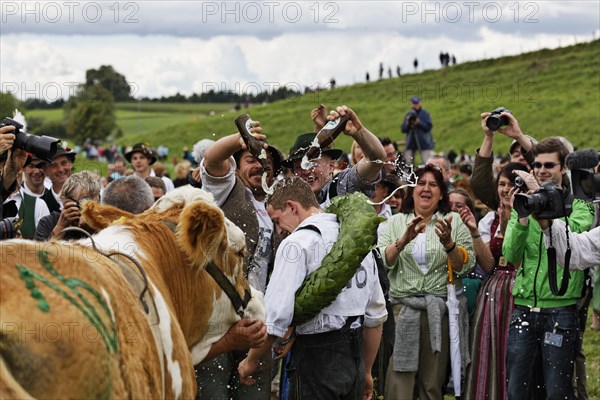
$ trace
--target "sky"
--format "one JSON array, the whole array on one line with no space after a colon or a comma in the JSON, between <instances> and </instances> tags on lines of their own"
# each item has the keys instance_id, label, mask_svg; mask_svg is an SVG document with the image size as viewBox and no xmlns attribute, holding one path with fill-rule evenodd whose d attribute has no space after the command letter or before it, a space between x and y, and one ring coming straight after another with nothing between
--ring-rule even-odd
<instances>
[{"instance_id":1,"label":"sky","mask_svg":"<svg viewBox=\"0 0 600 400\"><path fill-rule=\"evenodd\" d=\"M135 97L156 97L172 95L178 92L186 95L214 90L230 90L241 94L273 89L283 86L297 90L327 86L333 77L338 85L347 85L364 81L368 71L372 80L378 79L380 62L395 75L398 65L403 74L414 73L413 60L418 59L418 71L440 68L439 55L442 51L455 56L458 62L512 55L544 48L555 48L600 38L600 4L597 0L561 2L553 1L258 1L1 1L0 8L0 90L14 94L19 100L34 97L50 101L68 97L85 78L85 70L110 64L128 79Z\"/></svg>"}]
</instances>

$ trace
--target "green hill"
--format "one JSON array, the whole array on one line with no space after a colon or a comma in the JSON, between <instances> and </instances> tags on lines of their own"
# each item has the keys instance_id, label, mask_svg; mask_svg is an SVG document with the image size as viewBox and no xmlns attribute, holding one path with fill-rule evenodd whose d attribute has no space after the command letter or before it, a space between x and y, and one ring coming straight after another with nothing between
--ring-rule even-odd
<instances>
[{"instance_id":1,"label":"green hill","mask_svg":"<svg viewBox=\"0 0 600 400\"><path fill-rule=\"evenodd\" d=\"M524 132L538 138L553 135L565 135L577 148L600 147L600 40L554 50L545 50L514 56L459 64L442 70L432 70L391 79L336 88L332 90L309 93L300 97L252 107L239 112L231 111L231 105L132 103L117 105L117 122L125 134L116 143L127 144L144 141L156 147L160 144L169 145L173 155L202 138L217 138L236 131L233 121L240 112L248 112L254 120L259 120L271 143L287 152L297 135L312 130L309 110L323 102L330 108L344 104L356 111L364 125L378 136L386 136L396 141L405 140L399 128L403 117L409 106L408 99L415 94L421 96L423 106L431 113L434 125L433 132L438 152L463 149L472 154L483 140L479 117L481 112L489 111L501 105L511 110L518 119ZM511 140L500 134L496 149L505 153ZM336 142L336 146L349 151L351 143L350 137L341 136Z\"/></svg>"}]
</instances>

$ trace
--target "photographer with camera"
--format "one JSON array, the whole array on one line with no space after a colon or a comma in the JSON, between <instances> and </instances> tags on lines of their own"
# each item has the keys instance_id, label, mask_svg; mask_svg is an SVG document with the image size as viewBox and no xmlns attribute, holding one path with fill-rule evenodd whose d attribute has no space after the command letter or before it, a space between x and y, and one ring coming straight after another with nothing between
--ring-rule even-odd
<instances>
[{"instance_id":1,"label":"photographer with camera","mask_svg":"<svg viewBox=\"0 0 600 400\"><path fill-rule=\"evenodd\" d=\"M431 117L428 111L422 108L419 96L413 96L410 100L412 109L408 111L403 120L401 131L407 135L406 142L406 150L404 154L404 160L408 163L414 163L414 157L416 149L420 152L422 164L426 164L432 155L435 144L431 133L432 127L432 122Z\"/></svg>"},{"instance_id":2,"label":"photographer with camera","mask_svg":"<svg viewBox=\"0 0 600 400\"><path fill-rule=\"evenodd\" d=\"M63 185L59 194L61 202L63 206L60 211L54 211L40 220L35 233L34 240L45 241L52 239L60 240L65 239L78 239L85 236L78 232L65 232L64 229L74 226L78 228L81 215L81 204L85 201L92 201L99 202L101 187L100 178L94 173L87 171L83 171L74 174L67 178Z\"/></svg>"},{"instance_id":3,"label":"photographer with camera","mask_svg":"<svg viewBox=\"0 0 600 400\"><path fill-rule=\"evenodd\" d=\"M544 234L546 248L555 247L558 263L562 266L566 265L568 253L570 257L570 267L579 270L586 269L600 264L600 225L587 232L579 233L567 232L565 222L555 219L543 219L534 214ZM600 158L600 153L594 149L586 149L573 152L567 157L566 163L571 173L573 193L575 198L593 202L600 206ZM592 172L591 168L595 168L596 173Z\"/></svg>"},{"instance_id":4,"label":"photographer with camera","mask_svg":"<svg viewBox=\"0 0 600 400\"><path fill-rule=\"evenodd\" d=\"M579 349L579 324L576 305L582 294L584 276L581 271L571 271L567 286L559 282L562 294L553 294L551 278L549 265L552 261L547 255L540 226L534 218L526 215L527 207L523 207L524 200L517 200L519 189L513 189L513 207L501 251L508 263L520 263L512 292L515 305L510 326L507 347L507 397L511 399L525 399L532 388L533 361L539 354L543 361L538 367L542 369L547 399L572 399L574 395L572 383L575 357ZM529 190L535 190L538 183L541 187L526 200L536 204L528 211L557 218L567 216L569 228L576 232L583 232L590 228L594 215L586 201L574 200L571 207L563 201L568 197L562 187L566 170L565 159L569 152L558 137L550 137L533 146L532 152L535 158L532 164L535 183L530 179L524 180Z\"/></svg>"},{"instance_id":5,"label":"photographer with camera","mask_svg":"<svg viewBox=\"0 0 600 400\"><path fill-rule=\"evenodd\" d=\"M499 209L500 201L493 185L494 179L493 165L494 161L493 146L496 131L513 139L509 152L511 158L510 162L517 162L523 164L530 170L530 165L533 161L532 147L537 141L530 136L523 134L517 120L511 112L502 107L500 107L490 112L481 113L481 125L485 135L482 145L477 151L473 170L470 182L473 193L487 206L493 210Z\"/></svg>"},{"instance_id":6,"label":"photographer with camera","mask_svg":"<svg viewBox=\"0 0 600 400\"><path fill-rule=\"evenodd\" d=\"M15 212L8 216L5 209L5 201L17 188L17 175L22 169L27 159L27 153L20 149L11 150L13 147L15 139L15 127L10 125L0 127L0 204L3 204L0 208L0 240L13 238L16 236L22 220L17 217Z\"/></svg>"}]
</instances>

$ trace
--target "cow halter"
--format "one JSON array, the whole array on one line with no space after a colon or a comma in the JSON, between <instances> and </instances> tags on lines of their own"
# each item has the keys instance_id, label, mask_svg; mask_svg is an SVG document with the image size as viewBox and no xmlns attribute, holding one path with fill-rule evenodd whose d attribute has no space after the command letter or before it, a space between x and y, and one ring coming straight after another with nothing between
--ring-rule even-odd
<instances>
[{"instance_id":1,"label":"cow halter","mask_svg":"<svg viewBox=\"0 0 600 400\"><path fill-rule=\"evenodd\" d=\"M236 313L243 318L244 312L247 307L249 302L251 299L251 294L248 288L245 288L244 292L244 296L243 300L229 279L225 275L213 262L209 262L205 268L206 272L211 276L231 301Z\"/></svg>"}]
</instances>

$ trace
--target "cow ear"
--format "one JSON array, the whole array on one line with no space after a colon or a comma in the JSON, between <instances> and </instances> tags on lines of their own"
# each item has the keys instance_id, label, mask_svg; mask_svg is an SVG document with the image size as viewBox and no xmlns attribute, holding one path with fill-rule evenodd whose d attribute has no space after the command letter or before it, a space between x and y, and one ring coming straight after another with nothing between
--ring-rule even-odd
<instances>
[{"instance_id":1,"label":"cow ear","mask_svg":"<svg viewBox=\"0 0 600 400\"><path fill-rule=\"evenodd\" d=\"M80 225L84 226L88 226L95 231L101 230L111 225L117 221L134 218L135 215L112 206L106 205L91 201L87 201L82 204L81 211L81 220Z\"/></svg>"},{"instance_id":2,"label":"cow ear","mask_svg":"<svg viewBox=\"0 0 600 400\"><path fill-rule=\"evenodd\" d=\"M201 268L216 257L219 253L224 251L224 246L227 246L227 234L223 212L216 206L203 201L199 201L185 207L181 215L180 222L178 229L179 234L178 236L181 247L194 265Z\"/></svg>"}]
</instances>

